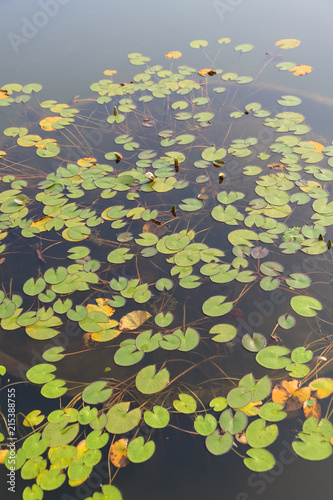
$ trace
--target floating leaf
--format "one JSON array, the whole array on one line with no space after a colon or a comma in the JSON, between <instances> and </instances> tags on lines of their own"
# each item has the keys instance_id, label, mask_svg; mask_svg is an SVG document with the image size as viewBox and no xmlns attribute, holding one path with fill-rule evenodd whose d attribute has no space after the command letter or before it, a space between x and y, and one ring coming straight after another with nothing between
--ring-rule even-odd
<instances>
[{"instance_id":1,"label":"floating leaf","mask_svg":"<svg viewBox=\"0 0 333 500\"><path fill-rule=\"evenodd\" d=\"M241 45L237 45L234 50L237 51L243 52L243 53L251 51L254 47L252 44L239 44Z\"/></svg>"},{"instance_id":2,"label":"floating leaf","mask_svg":"<svg viewBox=\"0 0 333 500\"><path fill-rule=\"evenodd\" d=\"M312 67L308 65L302 65L298 64L289 69L289 71L293 72L295 76L296 75L298 76L300 75L304 75L312 72Z\"/></svg>"},{"instance_id":3,"label":"floating leaf","mask_svg":"<svg viewBox=\"0 0 333 500\"><path fill-rule=\"evenodd\" d=\"M208 451L214 455L221 455L226 453L232 448L233 444L233 436L229 433L220 434L218 430L216 431L209 435L206 439L205 443Z\"/></svg>"},{"instance_id":4,"label":"floating leaf","mask_svg":"<svg viewBox=\"0 0 333 500\"><path fill-rule=\"evenodd\" d=\"M276 439L278 434L278 428L276 424L272 424L267 426L265 420L260 419L256 419L249 424L246 431L246 435L247 441L250 446L254 448L264 448L268 446L273 443Z\"/></svg>"},{"instance_id":5,"label":"floating leaf","mask_svg":"<svg viewBox=\"0 0 333 500\"><path fill-rule=\"evenodd\" d=\"M225 324L216 324L218 325L214 325L210 330L209 333L215 335L212 339L216 342L229 342L234 339L237 334L237 329L233 325Z\"/></svg>"},{"instance_id":6,"label":"floating leaf","mask_svg":"<svg viewBox=\"0 0 333 500\"><path fill-rule=\"evenodd\" d=\"M127 456L127 452L128 440L123 438L114 442L110 447L110 451L109 453L111 462L115 467L120 468L125 467L129 464L129 460Z\"/></svg>"},{"instance_id":7,"label":"floating leaf","mask_svg":"<svg viewBox=\"0 0 333 500\"><path fill-rule=\"evenodd\" d=\"M154 394L164 389L168 385L169 381L169 371L165 368L161 370L156 373L156 365L150 365L140 370L135 379L136 386L139 391L144 394Z\"/></svg>"},{"instance_id":8,"label":"floating leaf","mask_svg":"<svg viewBox=\"0 0 333 500\"><path fill-rule=\"evenodd\" d=\"M311 381L309 385L309 386L312 391L316 391L315 395L318 399L322 399L327 397L331 395L333 392L333 379L329 378L321 378Z\"/></svg>"},{"instance_id":9,"label":"floating leaf","mask_svg":"<svg viewBox=\"0 0 333 500\"><path fill-rule=\"evenodd\" d=\"M171 51L166 54L165 55L166 58L177 59L181 57L182 55L182 53L178 51Z\"/></svg>"},{"instance_id":10,"label":"floating leaf","mask_svg":"<svg viewBox=\"0 0 333 500\"><path fill-rule=\"evenodd\" d=\"M247 455L251 458L245 458L244 463L249 469L255 472L264 472L269 470L273 468L275 464L275 460L272 454L266 450L258 448L260 449L251 449L247 451Z\"/></svg>"},{"instance_id":11,"label":"floating leaf","mask_svg":"<svg viewBox=\"0 0 333 500\"><path fill-rule=\"evenodd\" d=\"M173 405L176 410L181 413L187 414L191 414L195 412L196 410L196 402L194 398L191 395L187 394L179 394L179 399L173 401Z\"/></svg>"},{"instance_id":12,"label":"floating leaf","mask_svg":"<svg viewBox=\"0 0 333 500\"><path fill-rule=\"evenodd\" d=\"M320 302L312 297L306 296L302 296L298 295L293 297L290 302L292 309L301 316L310 317L316 316L317 312L316 311L322 310L322 306Z\"/></svg>"},{"instance_id":13,"label":"floating leaf","mask_svg":"<svg viewBox=\"0 0 333 500\"><path fill-rule=\"evenodd\" d=\"M82 398L85 403L90 404L96 404L101 403L107 400L111 396L112 392L112 388L104 389L108 382L102 381L97 381L88 385L84 390L82 394Z\"/></svg>"},{"instance_id":14,"label":"floating leaf","mask_svg":"<svg viewBox=\"0 0 333 500\"><path fill-rule=\"evenodd\" d=\"M234 415L231 409L229 409L222 412L219 419L219 423L221 427L225 432L229 432L233 435L237 434L243 431L247 425L248 420L246 416L242 411L238 410Z\"/></svg>"},{"instance_id":15,"label":"floating leaf","mask_svg":"<svg viewBox=\"0 0 333 500\"><path fill-rule=\"evenodd\" d=\"M153 428L163 428L167 426L170 420L170 415L168 411L168 410L163 407L154 405L152 412L147 410L144 414L144 419L147 425L148 425Z\"/></svg>"},{"instance_id":16,"label":"floating leaf","mask_svg":"<svg viewBox=\"0 0 333 500\"><path fill-rule=\"evenodd\" d=\"M245 348L246 349L251 352L258 352L266 346L266 339L263 335L259 333L253 332L252 337L248 334L245 334L242 338L242 344Z\"/></svg>"},{"instance_id":17,"label":"floating leaf","mask_svg":"<svg viewBox=\"0 0 333 500\"><path fill-rule=\"evenodd\" d=\"M193 40L190 44L191 47L194 48L206 47L208 44L208 42L204 40Z\"/></svg>"},{"instance_id":18,"label":"floating leaf","mask_svg":"<svg viewBox=\"0 0 333 500\"><path fill-rule=\"evenodd\" d=\"M145 444L142 436L139 436L129 443L127 450L127 455L131 462L138 464L144 462L153 456L155 449L155 445L154 441L149 441Z\"/></svg>"},{"instance_id":19,"label":"floating leaf","mask_svg":"<svg viewBox=\"0 0 333 500\"><path fill-rule=\"evenodd\" d=\"M309 387L300 387L300 381L295 379L291 380L284 380L279 384L274 387L272 393L272 401L283 404L287 412L288 411L294 411L302 407L304 402L310 397L311 391Z\"/></svg>"},{"instance_id":20,"label":"floating leaf","mask_svg":"<svg viewBox=\"0 0 333 500\"><path fill-rule=\"evenodd\" d=\"M277 46L278 46L283 49L289 49L297 47L300 45L300 41L296 39L281 39L274 44Z\"/></svg>"},{"instance_id":21,"label":"floating leaf","mask_svg":"<svg viewBox=\"0 0 333 500\"><path fill-rule=\"evenodd\" d=\"M206 416L198 415L195 419L194 424L194 428L197 433L203 436L208 436L214 432L217 426L217 422L215 417L209 414L204 415Z\"/></svg>"},{"instance_id":22,"label":"floating leaf","mask_svg":"<svg viewBox=\"0 0 333 500\"><path fill-rule=\"evenodd\" d=\"M130 404L129 402L122 402L116 404L109 409L107 413L108 421L106 425L106 429L113 434L123 434L130 431L137 426L141 418L141 410L138 408L128 411Z\"/></svg>"},{"instance_id":23,"label":"floating leaf","mask_svg":"<svg viewBox=\"0 0 333 500\"><path fill-rule=\"evenodd\" d=\"M141 326L145 321L151 317L151 315L146 311L141 310L137 310L129 313L122 317L119 323L119 329L122 330L135 330Z\"/></svg>"},{"instance_id":24,"label":"floating leaf","mask_svg":"<svg viewBox=\"0 0 333 500\"><path fill-rule=\"evenodd\" d=\"M314 461L323 460L329 457L332 453L332 446L319 434L314 432L309 434L303 432L298 434L300 441L293 441L292 446L295 452L301 457L305 459Z\"/></svg>"},{"instance_id":25,"label":"floating leaf","mask_svg":"<svg viewBox=\"0 0 333 500\"><path fill-rule=\"evenodd\" d=\"M203 312L208 316L214 316L212 317L221 316L228 313L233 307L233 302L225 302L226 296L217 295L210 298L205 301L202 307Z\"/></svg>"},{"instance_id":26,"label":"floating leaf","mask_svg":"<svg viewBox=\"0 0 333 500\"><path fill-rule=\"evenodd\" d=\"M270 346L264 348L260 350L256 356L256 360L260 365L270 369L281 369L286 367L290 363L290 359L286 357L291 351L285 347L281 346Z\"/></svg>"}]
</instances>

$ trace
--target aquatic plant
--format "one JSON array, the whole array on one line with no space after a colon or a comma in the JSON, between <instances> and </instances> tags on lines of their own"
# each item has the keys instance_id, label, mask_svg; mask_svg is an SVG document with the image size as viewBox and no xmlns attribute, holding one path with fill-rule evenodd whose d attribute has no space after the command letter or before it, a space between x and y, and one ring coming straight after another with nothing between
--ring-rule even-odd
<instances>
[{"instance_id":1,"label":"aquatic plant","mask_svg":"<svg viewBox=\"0 0 333 500\"><path fill-rule=\"evenodd\" d=\"M41 353L43 361L30 367L25 374L29 382L40 386L41 399L57 400L58 408L45 415L37 408L16 421L24 436L18 439L15 466L23 480L36 480L23 491L24 500L43 499L44 492L60 488L66 481L73 487L83 483L107 453L111 481L89 499L121 499L120 492L114 484L114 469L149 460L155 452L154 431L170 425L179 429L178 415L189 415L193 435L204 438L207 450L215 456L237 450L247 468L257 472L273 469L276 460L268 448L278 437L278 422L302 413L303 423L292 445L299 457L319 461L332 454L333 428L330 422L333 380L320 374L330 363L331 343L321 331L331 320L325 287L330 284L331 243L325 229L333 224L333 208L325 183L333 179L332 163L333 147L315 135L301 113L287 110L302 103L298 96L284 95L264 107L248 96L260 92L260 75L246 76L220 70L214 64L199 70L182 64L173 70L173 60L182 57L177 50L165 55L171 62L168 70L159 65L149 66L150 58L136 52L128 55L131 64L146 68L127 83L115 83L116 70L106 70L103 78L90 86L94 97L75 98L71 104L39 99L40 84L7 84L0 89L0 106L18 107L14 124L3 131L7 142L0 153L2 170L0 201L1 270L8 281L0 292L1 333L13 343L24 334ZM276 68L299 76L311 72L311 67L283 61L276 64ZM253 295L267 318L263 324L254 320ZM43 345L61 334L73 339L66 348L58 343ZM300 44L298 40L280 40L276 45L288 50ZM2 441L13 436L2 412ZM250 43L234 47L241 58L254 47ZM203 52L208 42L194 39L189 46ZM4 445L0 459L9 468L9 455ZM231 39L221 38L218 42L226 51ZM99 366L88 360L97 351ZM275 62L270 53L264 67ZM81 381L86 370L90 381Z\"/></svg>"}]
</instances>

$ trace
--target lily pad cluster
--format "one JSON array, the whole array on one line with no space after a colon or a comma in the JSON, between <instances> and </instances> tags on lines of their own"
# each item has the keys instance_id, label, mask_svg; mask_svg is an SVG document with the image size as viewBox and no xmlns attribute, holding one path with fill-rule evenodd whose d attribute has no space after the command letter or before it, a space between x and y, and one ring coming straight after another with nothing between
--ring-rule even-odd
<instances>
[{"instance_id":1,"label":"lily pad cluster","mask_svg":"<svg viewBox=\"0 0 333 500\"><path fill-rule=\"evenodd\" d=\"M9 284L0 291L1 334L14 340L22 334L42 352L43 361L27 369L26 380L41 387L41 397L60 405L46 416L37 408L22 418L23 437L17 450L16 465L23 480L35 482L23 491L24 500L42 500L44 492L58 489L67 481L72 488L87 481L95 466L106 457L113 469L150 460L155 452L154 430L165 428L180 416L191 420L192 432L202 437L207 451L216 456L237 449L246 467L259 473L272 469L276 463L271 447L279 436L278 422L296 415L304 420L292 421L298 433L292 445L298 456L310 460L323 460L332 454L333 432L329 411L333 388L333 379L317 375L329 364L330 342L315 335L328 321L327 298L317 285L329 285L331 241L328 236L333 219L328 183L333 180L333 146L313 132L301 113L288 110L297 105L302 112L302 99L297 96L276 94L271 104L280 107L275 115L252 98L256 74L248 76L214 67L198 69L184 65L150 65L150 57L131 52L128 62L142 69L130 82L116 82L116 70L106 70L102 79L92 84L90 99L76 99L70 104L36 98L35 94L43 89L37 84L7 84L0 89L0 106L22 104L39 118L26 124L19 119L4 131L6 144L0 152L1 170L0 215L0 264ZM62 374L66 361L92 349L108 354L108 363L103 367L106 377L88 382L70 381ZM75 325L82 339L79 351L58 344L41 350L42 341L53 341L70 323ZM259 331L250 324L252 297L275 304ZM120 491L111 483L89 498L122 499ZM232 373L225 374L223 358L235 352L235 363L245 359ZM294 63L282 62L277 67L300 75L308 72ZM311 275L299 264L314 255L319 264ZM242 59L255 47L246 42L233 48ZM30 263L16 276L17 254L25 254ZM209 388L202 397L197 383L191 383L192 372L201 373L201 385ZM195 39L189 46L203 54L209 42ZM299 40L280 40L276 46L286 49L297 47ZM269 145L260 139L262 130L270 130L272 140ZM9 458L4 445L0 451L0 460L9 468ZM230 38L220 38L221 51L229 49ZM168 52L166 59L180 59L180 51ZM252 364L251 372L240 375L240 368ZM274 300L277 292L284 294L284 303ZM91 146L86 134L99 139ZM250 83L251 97L243 90ZM37 153L32 166L30 151ZM7 430L1 429L3 443Z\"/></svg>"}]
</instances>

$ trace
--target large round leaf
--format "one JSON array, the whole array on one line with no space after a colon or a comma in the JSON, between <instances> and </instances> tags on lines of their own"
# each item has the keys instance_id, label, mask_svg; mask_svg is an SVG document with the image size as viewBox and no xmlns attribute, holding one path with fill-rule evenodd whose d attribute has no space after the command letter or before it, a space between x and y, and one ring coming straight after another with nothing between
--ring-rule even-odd
<instances>
[{"instance_id":1,"label":"large round leaf","mask_svg":"<svg viewBox=\"0 0 333 500\"><path fill-rule=\"evenodd\" d=\"M233 302L224 302L227 297L222 295L218 295L208 298L204 303L202 307L203 312L208 316L214 316L212 317L221 316L227 313L231 310L233 306Z\"/></svg>"},{"instance_id":2,"label":"large round leaf","mask_svg":"<svg viewBox=\"0 0 333 500\"><path fill-rule=\"evenodd\" d=\"M137 426L141 418L141 411L138 407L131 411L128 411L130 404L129 402L121 402L111 407L107 413L108 421L106 425L106 429L113 434L122 434L128 432L133 429Z\"/></svg>"},{"instance_id":3,"label":"large round leaf","mask_svg":"<svg viewBox=\"0 0 333 500\"><path fill-rule=\"evenodd\" d=\"M168 385L169 381L169 371L165 368L161 370L156 373L156 365L149 365L141 370L137 375L135 380L136 386L139 391L144 394L153 394L158 392L164 389Z\"/></svg>"},{"instance_id":4,"label":"large round leaf","mask_svg":"<svg viewBox=\"0 0 333 500\"><path fill-rule=\"evenodd\" d=\"M299 295L291 298L290 304L295 312L302 316L309 317L316 316L317 312L316 311L322 310L322 306L319 301L312 297L306 296L301 296Z\"/></svg>"},{"instance_id":5,"label":"large round leaf","mask_svg":"<svg viewBox=\"0 0 333 500\"><path fill-rule=\"evenodd\" d=\"M285 356L290 353L290 350L285 347L281 346L270 346L265 348L258 352L256 356L256 360L258 363L266 368L273 369L281 369L285 367L290 364L290 359Z\"/></svg>"}]
</instances>

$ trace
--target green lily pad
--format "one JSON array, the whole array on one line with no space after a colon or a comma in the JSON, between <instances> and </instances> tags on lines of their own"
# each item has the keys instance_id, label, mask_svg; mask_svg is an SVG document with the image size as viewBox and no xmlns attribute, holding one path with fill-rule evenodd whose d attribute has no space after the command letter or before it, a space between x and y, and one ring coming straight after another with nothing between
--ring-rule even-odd
<instances>
[{"instance_id":1,"label":"green lily pad","mask_svg":"<svg viewBox=\"0 0 333 500\"><path fill-rule=\"evenodd\" d=\"M278 318L278 323L281 328L288 329L292 328L296 324L296 320L292 315L288 314L284 315L283 315Z\"/></svg>"},{"instance_id":2,"label":"green lily pad","mask_svg":"<svg viewBox=\"0 0 333 500\"><path fill-rule=\"evenodd\" d=\"M147 461L154 454L155 450L155 445L154 441L149 441L146 443L144 443L144 439L141 435L130 442L127 449L127 455L130 461L134 463L141 463Z\"/></svg>"},{"instance_id":3,"label":"green lily pad","mask_svg":"<svg viewBox=\"0 0 333 500\"><path fill-rule=\"evenodd\" d=\"M68 389L65 386L66 382L63 380L57 379L55 379L43 385L41 392L42 396L47 397L45 398L52 399L59 398L66 393Z\"/></svg>"},{"instance_id":4,"label":"green lily pad","mask_svg":"<svg viewBox=\"0 0 333 500\"><path fill-rule=\"evenodd\" d=\"M146 394L154 394L164 389L168 385L169 381L169 374L168 369L164 368L156 373L156 365L150 365L140 370L136 377L135 382L137 388L141 393Z\"/></svg>"},{"instance_id":5,"label":"green lily pad","mask_svg":"<svg viewBox=\"0 0 333 500\"><path fill-rule=\"evenodd\" d=\"M247 428L246 433L246 437L249 445L254 448L263 448L268 446L273 443L276 439L278 434L278 428L276 424L273 424L266 426L266 422L260 418L251 422Z\"/></svg>"},{"instance_id":6,"label":"green lily pad","mask_svg":"<svg viewBox=\"0 0 333 500\"><path fill-rule=\"evenodd\" d=\"M196 198L187 198L182 200L182 204L179 205L179 208L184 211L190 212L198 210L203 207L203 202Z\"/></svg>"},{"instance_id":7,"label":"green lily pad","mask_svg":"<svg viewBox=\"0 0 333 500\"><path fill-rule=\"evenodd\" d=\"M308 460L316 461L323 460L331 456L332 452L332 448L331 444L324 439L323 436L318 433L314 432L308 434L303 432L298 434L299 439L301 440L292 442L292 446L295 452L301 457Z\"/></svg>"},{"instance_id":8,"label":"green lily pad","mask_svg":"<svg viewBox=\"0 0 333 500\"><path fill-rule=\"evenodd\" d=\"M23 286L23 290L27 295L32 296L37 295L45 289L46 285L46 284L43 278L38 278L36 281L32 278L31 278L25 282Z\"/></svg>"},{"instance_id":9,"label":"green lily pad","mask_svg":"<svg viewBox=\"0 0 333 500\"><path fill-rule=\"evenodd\" d=\"M261 334L253 331L252 338L250 334L245 334L242 338L242 344L244 348L251 352L258 352L266 346L266 338Z\"/></svg>"},{"instance_id":10,"label":"green lily pad","mask_svg":"<svg viewBox=\"0 0 333 500\"><path fill-rule=\"evenodd\" d=\"M227 400L225 397L215 397L210 401L209 406L213 408L214 410L219 412L225 409L227 406L228 405Z\"/></svg>"},{"instance_id":11,"label":"green lily pad","mask_svg":"<svg viewBox=\"0 0 333 500\"><path fill-rule=\"evenodd\" d=\"M200 337L199 333L195 329L188 327L184 333L179 329L173 332L173 335L178 337L180 340L180 347L178 347L178 350L182 352L188 352L192 350L198 345L200 341Z\"/></svg>"},{"instance_id":12,"label":"green lily pad","mask_svg":"<svg viewBox=\"0 0 333 500\"><path fill-rule=\"evenodd\" d=\"M209 435L206 439L205 444L209 452L216 456L224 454L228 452L232 448L233 444L233 438L231 434L227 432L221 435L218 430Z\"/></svg>"},{"instance_id":13,"label":"green lily pad","mask_svg":"<svg viewBox=\"0 0 333 500\"><path fill-rule=\"evenodd\" d=\"M110 263L117 264L123 263L127 260L131 260L134 255L129 253L128 254L129 250L128 248L120 248L110 252L107 257L107 259Z\"/></svg>"},{"instance_id":14,"label":"green lily pad","mask_svg":"<svg viewBox=\"0 0 333 500\"><path fill-rule=\"evenodd\" d=\"M145 411L143 416L146 424L153 428L163 428L167 426L170 420L170 415L167 409L163 407L155 405L153 408L153 411Z\"/></svg>"},{"instance_id":15,"label":"green lily pad","mask_svg":"<svg viewBox=\"0 0 333 500\"><path fill-rule=\"evenodd\" d=\"M84 390L82 394L82 398L85 403L90 404L96 404L101 403L107 400L112 394L112 388L105 388L108 382L102 381L97 381L88 385Z\"/></svg>"},{"instance_id":16,"label":"green lily pad","mask_svg":"<svg viewBox=\"0 0 333 500\"><path fill-rule=\"evenodd\" d=\"M42 475L40 483L40 487L45 491L50 491L58 489L64 482L66 478L66 475L62 473L60 469L51 469L53 470L48 470Z\"/></svg>"},{"instance_id":17,"label":"green lily pad","mask_svg":"<svg viewBox=\"0 0 333 500\"><path fill-rule=\"evenodd\" d=\"M320 302L312 297L306 296L302 296L298 295L293 297L290 302L292 309L301 316L310 317L316 316L317 312L316 311L322 310L322 306Z\"/></svg>"},{"instance_id":18,"label":"green lily pad","mask_svg":"<svg viewBox=\"0 0 333 500\"><path fill-rule=\"evenodd\" d=\"M276 402L268 402L261 406L258 414L262 419L269 421L274 422L280 421L287 417L287 413L283 411L282 410L284 405L280 403Z\"/></svg>"},{"instance_id":19,"label":"green lily pad","mask_svg":"<svg viewBox=\"0 0 333 500\"><path fill-rule=\"evenodd\" d=\"M211 434L215 431L217 426L217 421L216 419L213 415L207 414L203 416L202 415L198 415L195 419L194 424L194 428L197 433L203 436L207 436Z\"/></svg>"},{"instance_id":20,"label":"green lily pad","mask_svg":"<svg viewBox=\"0 0 333 500\"><path fill-rule=\"evenodd\" d=\"M291 358L294 363L308 363L313 357L313 352L310 350L306 350L306 348L302 346L294 349L293 350L291 354Z\"/></svg>"},{"instance_id":21,"label":"green lily pad","mask_svg":"<svg viewBox=\"0 0 333 500\"><path fill-rule=\"evenodd\" d=\"M248 404L251 401L252 397L252 393L243 387L236 387L238 388L231 389L228 394L227 396L227 400L228 404L230 407L235 409L242 408Z\"/></svg>"},{"instance_id":22,"label":"green lily pad","mask_svg":"<svg viewBox=\"0 0 333 500\"><path fill-rule=\"evenodd\" d=\"M114 361L117 365L122 366L130 366L140 362L144 355L144 350L136 350L135 344L130 344L126 345L120 347L116 352L114 356Z\"/></svg>"},{"instance_id":23,"label":"green lily pad","mask_svg":"<svg viewBox=\"0 0 333 500\"><path fill-rule=\"evenodd\" d=\"M272 454L264 449L259 448L255 449L251 449L247 451L247 455L251 458L245 458L244 463L249 469L255 472L264 472L269 470L273 468L275 464L275 460Z\"/></svg>"},{"instance_id":24,"label":"green lily pad","mask_svg":"<svg viewBox=\"0 0 333 500\"><path fill-rule=\"evenodd\" d=\"M285 357L290 353L290 350L285 347L281 346L270 346L264 348L258 352L256 356L256 360L260 365L270 369L280 369L284 368L290 364L290 358Z\"/></svg>"},{"instance_id":25,"label":"green lily pad","mask_svg":"<svg viewBox=\"0 0 333 500\"><path fill-rule=\"evenodd\" d=\"M234 339L237 334L237 330L235 326L227 324L216 324L218 325L214 325L209 331L209 334L216 335L211 339L217 342L229 342Z\"/></svg>"},{"instance_id":26,"label":"green lily pad","mask_svg":"<svg viewBox=\"0 0 333 500\"><path fill-rule=\"evenodd\" d=\"M181 413L187 414L191 414L195 412L196 410L196 402L194 398L191 395L187 394L179 394L179 399L173 401L173 405L176 410Z\"/></svg>"},{"instance_id":27,"label":"green lily pad","mask_svg":"<svg viewBox=\"0 0 333 500\"><path fill-rule=\"evenodd\" d=\"M310 368L306 365L301 363L290 363L286 368L286 369L292 377L297 378L303 378L310 372Z\"/></svg>"},{"instance_id":28,"label":"green lily pad","mask_svg":"<svg viewBox=\"0 0 333 500\"><path fill-rule=\"evenodd\" d=\"M246 415L242 411L238 410L234 415L231 409L227 409L220 414L219 423L222 429L226 432L228 432L233 435L240 433L244 430L247 425L248 420Z\"/></svg>"},{"instance_id":29,"label":"green lily pad","mask_svg":"<svg viewBox=\"0 0 333 500\"><path fill-rule=\"evenodd\" d=\"M44 274L44 278L46 282L47 283L53 285L58 284L65 280L65 279L68 274L67 269L63 267L58 267L56 271L52 268L47 270Z\"/></svg>"},{"instance_id":30,"label":"green lily pad","mask_svg":"<svg viewBox=\"0 0 333 500\"><path fill-rule=\"evenodd\" d=\"M286 279L286 283L291 287L293 288L300 289L309 287L311 283L311 279L306 275L301 273L294 273L292 274L291 274L289 279Z\"/></svg>"},{"instance_id":31,"label":"green lily pad","mask_svg":"<svg viewBox=\"0 0 333 500\"><path fill-rule=\"evenodd\" d=\"M233 302L225 302L226 296L218 295L208 298L204 303L202 307L203 312L208 316L216 317L221 316L228 313L233 307Z\"/></svg>"},{"instance_id":32,"label":"green lily pad","mask_svg":"<svg viewBox=\"0 0 333 500\"><path fill-rule=\"evenodd\" d=\"M61 353L65 350L64 348L60 346L56 346L48 349L42 354L43 359L46 361L51 362L55 362L61 360L65 356Z\"/></svg>"},{"instance_id":33,"label":"green lily pad","mask_svg":"<svg viewBox=\"0 0 333 500\"><path fill-rule=\"evenodd\" d=\"M190 46L193 48L207 47L208 43L206 40L201 40L197 39L199 40L194 40L190 42Z\"/></svg>"},{"instance_id":34,"label":"green lily pad","mask_svg":"<svg viewBox=\"0 0 333 500\"><path fill-rule=\"evenodd\" d=\"M57 369L54 365L46 363L41 363L43 364L39 364L35 365L27 371L26 376L31 382L38 384L43 384L53 380L56 376L52 373Z\"/></svg>"},{"instance_id":35,"label":"green lily pad","mask_svg":"<svg viewBox=\"0 0 333 500\"><path fill-rule=\"evenodd\" d=\"M79 424L77 423L67 426L67 419L65 419L59 423L48 423L44 429L43 433L43 437L48 441L50 447L54 447L63 446L73 441L77 435L79 431Z\"/></svg>"},{"instance_id":36,"label":"green lily pad","mask_svg":"<svg viewBox=\"0 0 333 500\"><path fill-rule=\"evenodd\" d=\"M141 418L141 410L138 408L128 411L130 404L129 402L122 402L116 404L109 409L107 413L108 421L106 425L106 429L113 434L122 434L130 431L135 428L138 424Z\"/></svg>"}]
</instances>

